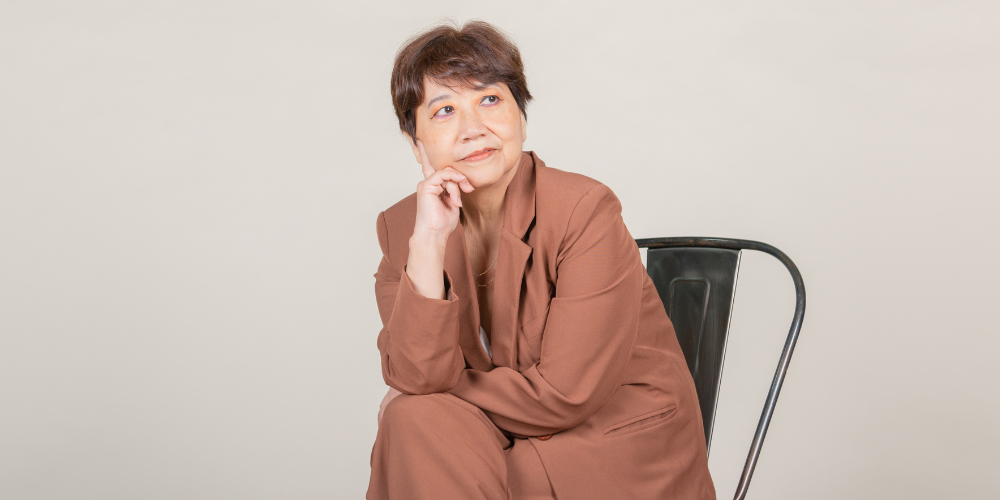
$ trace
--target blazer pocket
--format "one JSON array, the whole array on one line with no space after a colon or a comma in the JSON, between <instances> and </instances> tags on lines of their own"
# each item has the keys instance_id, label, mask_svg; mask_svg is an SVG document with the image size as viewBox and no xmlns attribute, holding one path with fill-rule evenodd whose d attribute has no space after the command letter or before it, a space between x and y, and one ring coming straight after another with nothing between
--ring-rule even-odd
<instances>
[{"instance_id":1,"label":"blazer pocket","mask_svg":"<svg viewBox=\"0 0 1000 500\"><path fill-rule=\"evenodd\" d=\"M676 404L651 412L611 425L602 431L607 438L622 436L653 427L667 422L676 414Z\"/></svg>"},{"instance_id":2,"label":"blazer pocket","mask_svg":"<svg viewBox=\"0 0 1000 500\"><path fill-rule=\"evenodd\" d=\"M529 340L541 334L544 330L547 318L549 307L546 307L544 311L539 315L523 324L521 328L525 339Z\"/></svg>"}]
</instances>

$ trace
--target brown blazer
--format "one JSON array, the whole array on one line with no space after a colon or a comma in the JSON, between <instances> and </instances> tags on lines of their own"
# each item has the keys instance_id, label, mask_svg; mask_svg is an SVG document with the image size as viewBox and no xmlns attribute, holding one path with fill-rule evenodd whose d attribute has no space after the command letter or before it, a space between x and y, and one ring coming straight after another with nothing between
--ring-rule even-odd
<instances>
[{"instance_id":1,"label":"brown blazer","mask_svg":"<svg viewBox=\"0 0 1000 500\"><path fill-rule=\"evenodd\" d=\"M383 327L377 339L386 384L408 394L448 392L481 408L497 427L534 444L558 497L574 499L652 498L715 499L715 493L708 469L703 427L695 388L671 324L653 284L642 265L639 250L622 219L620 202L608 187L588 177L547 167L534 153L525 152L505 195L505 214L497 258L491 334L492 362L479 341L479 312L461 222L447 243L444 278L449 299L430 299L415 292L404 271L415 221L416 197L412 194L378 215L377 232L383 256L376 275L376 296Z\"/></svg>"}]
</instances>

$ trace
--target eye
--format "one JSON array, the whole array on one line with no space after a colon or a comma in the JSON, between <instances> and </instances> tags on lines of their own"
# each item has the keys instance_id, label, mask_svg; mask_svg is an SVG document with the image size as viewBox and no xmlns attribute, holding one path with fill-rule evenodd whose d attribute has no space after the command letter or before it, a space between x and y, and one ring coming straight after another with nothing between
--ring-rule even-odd
<instances>
[{"instance_id":1,"label":"eye","mask_svg":"<svg viewBox=\"0 0 1000 500\"><path fill-rule=\"evenodd\" d=\"M451 106L444 106L436 112L435 112L434 116L446 116L451 114L454 112L454 108Z\"/></svg>"},{"instance_id":2,"label":"eye","mask_svg":"<svg viewBox=\"0 0 1000 500\"><path fill-rule=\"evenodd\" d=\"M481 102L481 104L490 105L494 105L500 102L501 100L498 96L494 95L491 95L484 97Z\"/></svg>"}]
</instances>

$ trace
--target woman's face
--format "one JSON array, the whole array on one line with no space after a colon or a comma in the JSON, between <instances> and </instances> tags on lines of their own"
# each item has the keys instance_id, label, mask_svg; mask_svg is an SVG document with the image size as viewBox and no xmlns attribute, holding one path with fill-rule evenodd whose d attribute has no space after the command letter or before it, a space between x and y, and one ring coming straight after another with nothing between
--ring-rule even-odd
<instances>
[{"instance_id":1,"label":"woman's face","mask_svg":"<svg viewBox=\"0 0 1000 500\"><path fill-rule=\"evenodd\" d=\"M492 185L504 178L518 164L522 151L522 144L526 137L526 122L507 85L500 83L470 87L459 86L449 87L424 79L424 101L414 110L416 125L416 137L423 145L429 161L435 170L451 167L465 175L476 189ZM420 161L419 149L411 142L415 157Z\"/></svg>"}]
</instances>

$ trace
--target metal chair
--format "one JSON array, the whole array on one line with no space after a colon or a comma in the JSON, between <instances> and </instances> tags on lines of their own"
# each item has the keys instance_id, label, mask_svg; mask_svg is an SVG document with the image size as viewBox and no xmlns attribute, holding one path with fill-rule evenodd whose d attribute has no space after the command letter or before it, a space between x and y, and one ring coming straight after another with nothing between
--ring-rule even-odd
<instances>
[{"instance_id":1,"label":"metal chair","mask_svg":"<svg viewBox=\"0 0 1000 500\"><path fill-rule=\"evenodd\" d=\"M713 238L674 237L636 239L637 246L647 249L647 271L654 283L673 325L695 382L704 421L706 441L710 447L741 252L745 249L762 251L775 257L783 263L791 274L795 286L796 304L792 322L750 449L737 489L735 500L741 500L745 497L801 327L805 310L805 291L803 279L794 263L782 252L773 246L756 241Z\"/></svg>"}]
</instances>

